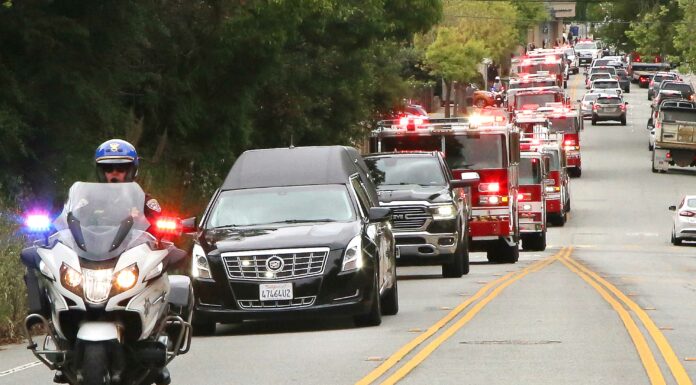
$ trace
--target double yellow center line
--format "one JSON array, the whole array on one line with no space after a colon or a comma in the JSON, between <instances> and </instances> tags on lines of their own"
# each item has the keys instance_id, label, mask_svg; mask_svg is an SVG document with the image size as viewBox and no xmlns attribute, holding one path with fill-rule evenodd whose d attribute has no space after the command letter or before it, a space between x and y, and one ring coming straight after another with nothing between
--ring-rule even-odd
<instances>
[{"instance_id":1,"label":"double yellow center line","mask_svg":"<svg viewBox=\"0 0 696 385\"><path fill-rule=\"evenodd\" d=\"M665 384L665 380L645 338L630 314L619 301L623 302L640 320L659 349L678 385L692 385L690 379L664 336L645 312L636 304L614 286L578 262L571 258L572 248L562 248L557 254L535 263L517 272L510 273L487 284L476 293L458 306L424 332L406 344L366 376L357 382L356 385L366 385L374 383L391 370L408 355L459 316L466 308L475 303L471 308L452 324L381 382L382 385L390 385L399 382L427 358L440 346L471 320L487 305L509 286L529 274L538 271L559 260L594 288L617 312L627 329L650 380L653 385ZM611 296L610 292L614 294L615 298Z\"/></svg>"}]
</instances>

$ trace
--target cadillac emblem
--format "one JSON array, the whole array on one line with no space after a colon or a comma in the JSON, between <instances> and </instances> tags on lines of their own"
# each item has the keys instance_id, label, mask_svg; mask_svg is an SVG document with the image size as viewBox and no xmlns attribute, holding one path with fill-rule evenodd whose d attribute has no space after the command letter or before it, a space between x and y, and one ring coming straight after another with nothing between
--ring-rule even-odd
<instances>
[{"instance_id":1,"label":"cadillac emblem","mask_svg":"<svg viewBox=\"0 0 696 385\"><path fill-rule=\"evenodd\" d=\"M283 270L284 266L284 260L278 256L274 255L267 259L266 263L266 267L267 271L272 272L279 272Z\"/></svg>"}]
</instances>

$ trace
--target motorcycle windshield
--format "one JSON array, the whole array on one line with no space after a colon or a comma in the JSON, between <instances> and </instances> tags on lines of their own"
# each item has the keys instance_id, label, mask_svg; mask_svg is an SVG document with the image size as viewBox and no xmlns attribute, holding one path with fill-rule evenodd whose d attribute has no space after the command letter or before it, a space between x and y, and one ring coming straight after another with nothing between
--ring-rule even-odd
<instances>
[{"instance_id":1,"label":"motorcycle windshield","mask_svg":"<svg viewBox=\"0 0 696 385\"><path fill-rule=\"evenodd\" d=\"M70 189L69 196L62 213L53 223L57 231L52 237L70 247L82 258L93 261L104 261L118 257L124 251L146 242L156 240L153 236L145 231L151 226L144 214L145 193L137 183L93 183L77 182Z\"/></svg>"}]
</instances>

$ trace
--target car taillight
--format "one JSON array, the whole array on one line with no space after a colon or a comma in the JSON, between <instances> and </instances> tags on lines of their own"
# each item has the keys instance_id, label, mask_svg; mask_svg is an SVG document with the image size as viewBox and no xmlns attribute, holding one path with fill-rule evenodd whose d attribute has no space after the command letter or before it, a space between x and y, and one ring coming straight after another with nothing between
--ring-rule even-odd
<instances>
[{"instance_id":1,"label":"car taillight","mask_svg":"<svg viewBox=\"0 0 696 385\"><path fill-rule=\"evenodd\" d=\"M692 217L696 216L696 213L695 213L691 211L682 211L678 213L680 214L678 215L686 217Z\"/></svg>"},{"instance_id":2,"label":"car taillight","mask_svg":"<svg viewBox=\"0 0 696 385\"><path fill-rule=\"evenodd\" d=\"M599 105L598 104L594 104L593 106L593 110L596 111L600 110L599 109Z\"/></svg>"},{"instance_id":3,"label":"car taillight","mask_svg":"<svg viewBox=\"0 0 696 385\"><path fill-rule=\"evenodd\" d=\"M625 104L621 104L620 106L620 110L622 111L626 111L626 106Z\"/></svg>"},{"instance_id":4,"label":"car taillight","mask_svg":"<svg viewBox=\"0 0 696 385\"><path fill-rule=\"evenodd\" d=\"M478 188L479 192L487 192L492 193L499 192L500 190L500 184L496 182L497 183L480 183Z\"/></svg>"},{"instance_id":5,"label":"car taillight","mask_svg":"<svg viewBox=\"0 0 696 385\"><path fill-rule=\"evenodd\" d=\"M666 154L666 158L670 159L672 156L671 157L671 152L669 152Z\"/></svg>"}]
</instances>

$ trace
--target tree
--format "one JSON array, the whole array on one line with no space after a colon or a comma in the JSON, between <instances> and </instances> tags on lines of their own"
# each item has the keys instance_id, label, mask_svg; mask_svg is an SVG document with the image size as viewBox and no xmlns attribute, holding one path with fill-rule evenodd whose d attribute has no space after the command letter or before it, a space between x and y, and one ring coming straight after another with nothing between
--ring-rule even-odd
<instances>
[{"instance_id":1,"label":"tree","mask_svg":"<svg viewBox=\"0 0 696 385\"><path fill-rule=\"evenodd\" d=\"M445 117L451 117L449 108L453 83L455 81L465 81L476 77L478 64L488 55L488 51L482 41L470 38L466 35L462 34L460 30L454 27L440 26L437 30L436 40L426 48L425 55L425 63L431 70L432 74L443 79L445 86Z\"/></svg>"},{"instance_id":2,"label":"tree","mask_svg":"<svg viewBox=\"0 0 696 385\"><path fill-rule=\"evenodd\" d=\"M677 3L676 2L665 5L657 5L641 14L638 20L631 22L630 27L625 33L635 44L635 50L642 55L653 57L654 56L660 56L664 58L676 55L673 38L676 34L676 26L675 22L681 19L682 15Z\"/></svg>"},{"instance_id":3,"label":"tree","mask_svg":"<svg viewBox=\"0 0 696 385\"><path fill-rule=\"evenodd\" d=\"M682 60L682 70L692 72L696 71L696 44L692 41L696 33L696 1L692 0L679 0L678 4L682 15L682 19L680 23L676 24L673 42L675 48L680 55Z\"/></svg>"}]
</instances>

